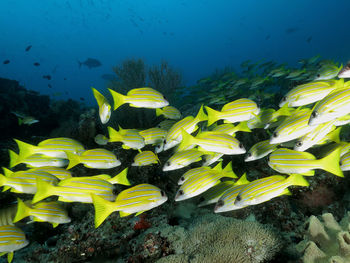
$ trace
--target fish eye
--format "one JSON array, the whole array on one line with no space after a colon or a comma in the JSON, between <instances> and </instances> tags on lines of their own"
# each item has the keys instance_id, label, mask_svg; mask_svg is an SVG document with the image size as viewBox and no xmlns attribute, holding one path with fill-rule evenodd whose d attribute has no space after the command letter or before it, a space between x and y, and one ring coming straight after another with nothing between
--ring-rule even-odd
<instances>
[{"instance_id":1,"label":"fish eye","mask_svg":"<svg viewBox=\"0 0 350 263\"><path fill-rule=\"evenodd\" d=\"M163 198L165 195L164 191L162 190L161 189L160 193Z\"/></svg>"},{"instance_id":2,"label":"fish eye","mask_svg":"<svg viewBox=\"0 0 350 263\"><path fill-rule=\"evenodd\" d=\"M240 149L244 148L243 144L241 143L239 143L239 148L242 148Z\"/></svg>"},{"instance_id":3,"label":"fish eye","mask_svg":"<svg viewBox=\"0 0 350 263\"><path fill-rule=\"evenodd\" d=\"M240 195L239 195L236 197L236 201L241 201L242 200Z\"/></svg>"},{"instance_id":4,"label":"fish eye","mask_svg":"<svg viewBox=\"0 0 350 263\"><path fill-rule=\"evenodd\" d=\"M179 195L183 195L184 194L183 190L179 190L178 193Z\"/></svg>"},{"instance_id":5,"label":"fish eye","mask_svg":"<svg viewBox=\"0 0 350 263\"><path fill-rule=\"evenodd\" d=\"M342 161L339 161L339 165L341 166L342 165Z\"/></svg>"},{"instance_id":6,"label":"fish eye","mask_svg":"<svg viewBox=\"0 0 350 263\"><path fill-rule=\"evenodd\" d=\"M166 140L164 140L164 144L166 144Z\"/></svg>"},{"instance_id":7,"label":"fish eye","mask_svg":"<svg viewBox=\"0 0 350 263\"><path fill-rule=\"evenodd\" d=\"M224 201L223 200L219 200L216 205L217 208L222 207L224 205Z\"/></svg>"},{"instance_id":8,"label":"fish eye","mask_svg":"<svg viewBox=\"0 0 350 263\"><path fill-rule=\"evenodd\" d=\"M287 99L285 95L282 99L282 100L284 103Z\"/></svg>"},{"instance_id":9,"label":"fish eye","mask_svg":"<svg viewBox=\"0 0 350 263\"><path fill-rule=\"evenodd\" d=\"M166 100L168 99L164 96L162 97Z\"/></svg>"},{"instance_id":10,"label":"fish eye","mask_svg":"<svg viewBox=\"0 0 350 263\"><path fill-rule=\"evenodd\" d=\"M169 161L165 163L166 166L170 166L170 162Z\"/></svg>"},{"instance_id":11,"label":"fish eye","mask_svg":"<svg viewBox=\"0 0 350 263\"><path fill-rule=\"evenodd\" d=\"M313 111L311 115L312 119L313 118L317 117L318 113L317 111Z\"/></svg>"},{"instance_id":12,"label":"fish eye","mask_svg":"<svg viewBox=\"0 0 350 263\"><path fill-rule=\"evenodd\" d=\"M179 179L182 181L186 180L185 179L183 176Z\"/></svg>"},{"instance_id":13,"label":"fish eye","mask_svg":"<svg viewBox=\"0 0 350 263\"><path fill-rule=\"evenodd\" d=\"M278 133L277 132L273 132L272 136L276 138L277 136L278 138Z\"/></svg>"},{"instance_id":14,"label":"fish eye","mask_svg":"<svg viewBox=\"0 0 350 263\"><path fill-rule=\"evenodd\" d=\"M248 152L250 153L247 153L247 157L249 158L252 157L252 153Z\"/></svg>"},{"instance_id":15,"label":"fish eye","mask_svg":"<svg viewBox=\"0 0 350 263\"><path fill-rule=\"evenodd\" d=\"M317 74L317 77L320 77L320 74Z\"/></svg>"},{"instance_id":16,"label":"fish eye","mask_svg":"<svg viewBox=\"0 0 350 263\"><path fill-rule=\"evenodd\" d=\"M304 144L300 141L298 141L296 144L297 147L300 147Z\"/></svg>"}]
</instances>

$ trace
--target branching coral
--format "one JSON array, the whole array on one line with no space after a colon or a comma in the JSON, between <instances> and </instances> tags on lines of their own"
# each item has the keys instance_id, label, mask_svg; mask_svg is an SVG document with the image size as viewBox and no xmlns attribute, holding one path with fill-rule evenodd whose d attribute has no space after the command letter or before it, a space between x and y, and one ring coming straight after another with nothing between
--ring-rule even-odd
<instances>
[{"instance_id":1,"label":"branching coral","mask_svg":"<svg viewBox=\"0 0 350 263\"><path fill-rule=\"evenodd\" d=\"M304 240L297 245L298 250L303 253L302 259L304 263L341 263L350 262L350 211L339 223L335 219L332 214L328 213L323 214L320 221L316 216L311 216L307 223L307 231Z\"/></svg>"}]
</instances>

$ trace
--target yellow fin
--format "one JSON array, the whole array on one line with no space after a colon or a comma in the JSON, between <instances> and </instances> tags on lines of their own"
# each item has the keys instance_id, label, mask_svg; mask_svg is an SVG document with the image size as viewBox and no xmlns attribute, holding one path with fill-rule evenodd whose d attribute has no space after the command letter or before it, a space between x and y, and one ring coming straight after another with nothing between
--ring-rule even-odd
<instances>
[{"instance_id":1,"label":"yellow fin","mask_svg":"<svg viewBox=\"0 0 350 263\"><path fill-rule=\"evenodd\" d=\"M144 211L140 211L135 214L135 216L138 216L147 210L142 210Z\"/></svg>"},{"instance_id":2,"label":"yellow fin","mask_svg":"<svg viewBox=\"0 0 350 263\"><path fill-rule=\"evenodd\" d=\"M163 114L163 110L160 108L156 108L156 115L157 117Z\"/></svg>"},{"instance_id":3,"label":"yellow fin","mask_svg":"<svg viewBox=\"0 0 350 263\"><path fill-rule=\"evenodd\" d=\"M234 185L242 185L250 183L251 182L247 180L247 175L245 172L235 183Z\"/></svg>"},{"instance_id":4,"label":"yellow fin","mask_svg":"<svg viewBox=\"0 0 350 263\"><path fill-rule=\"evenodd\" d=\"M290 185L297 186L309 186L309 182L302 176L304 175L298 174L292 174L284 181Z\"/></svg>"},{"instance_id":5,"label":"yellow fin","mask_svg":"<svg viewBox=\"0 0 350 263\"><path fill-rule=\"evenodd\" d=\"M319 160L318 161L321 167L320 168L335 175L340 177L344 177L343 172L341 171L339 163L340 163L340 155L341 149L338 147L331 153L325 157Z\"/></svg>"},{"instance_id":6,"label":"yellow fin","mask_svg":"<svg viewBox=\"0 0 350 263\"><path fill-rule=\"evenodd\" d=\"M207 125L209 126L211 125L220 119L220 116L221 112L215 110L207 106L205 106L205 108L207 112L208 116L207 115L208 123Z\"/></svg>"},{"instance_id":7,"label":"yellow fin","mask_svg":"<svg viewBox=\"0 0 350 263\"><path fill-rule=\"evenodd\" d=\"M125 168L124 170L115 176L111 178L108 180L106 180L112 184L118 184L123 185L130 186L131 184L127 178L128 168Z\"/></svg>"},{"instance_id":8,"label":"yellow fin","mask_svg":"<svg viewBox=\"0 0 350 263\"><path fill-rule=\"evenodd\" d=\"M227 177L233 178L237 178L237 176L232 169L232 161L230 161L225 167L222 171L224 176Z\"/></svg>"},{"instance_id":9,"label":"yellow fin","mask_svg":"<svg viewBox=\"0 0 350 263\"><path fill-rule=\"evenodd\" d=\"M26 217L30 216L30 210L31 210L21 199L17 198L18 203L17 206L17 211L15 216L13 220L13 223L15 223Z\"/></svg>"},{"instance_id":10,"label":"yellow fin","mask_svg":"<svg viewBox=\"0 0 350 263\"><path fill-rule=\"evenodd\" d=\"M22 162L23 160L32 155L36 152L39 147L26 143L17 139L15 139L13 140L17 143L19 150L18 158L16 162L17 162L17 164Z\"/></svg>"},{"instance_id":11,"label":"yellow fin","mask_svg":"<svg viewBox=\"0 0 350 263\"><path fill-rule=\"evenodd\" d=\"M114 110L118 109L120 106L126 103L126 100L127 96L125 96L111 89L109 89L110 92L113 98L114 104Z\"/></svg>"},{"instance_id":12,"label":"yellow fin","mask_svg":"<svg viewBox=\"0 0 350 263\"><path fill-rule=\"evenodd\" d=\"M19 160L18 155L19 154L17 154L13 151L12 150L8 150L9 156L10 161L9 166L11 168L17 165L18 164L20 163L16 161Z\"/></svg>"},{"instance_id":13,"label":"yellow fin","mask_svg":"<svg viewBox=\"0 0 350 263\"><path fill-rule=\"evenodd\" d=\"M4 167L2 167L3 171L4 171L4 175L7 177L12 175L13 173L14 172Z\"/></svg>"},{"instance_id":14,"label":"yellow fin","mask_svg":"<svg viewBox=\"0 0 350 263\"><path fill-rule=\"evenodd\" d=\"M15 252L9 252L7 256L8 263L11 263L13 259L14 253Z\"/></svg>"},{"instance_id":15,"label":"yellow fin","mask_svg":"<svg viewBox=\"0 0 350 263\"><path fill-rule=\"evenodd\" d=\"M195 118L195 121L199 122L208 120L208 117L205 113L203 107L203 105L201 105L201 106L198 113L197 114Z\"/></svg>"},{"instance_id":16,"label":"yellow fin","mask_svg":"<svg viewBox=\"0 0 350 263\"><path fill-rule=\"evenodd\" d=\"M109 215L115 211L114 208L114 203L104 199L101 197L97 195L91 194L92 199L95 210L95 228L99 227L105 220Z\"/></svg>"},{"instance_id":17,"label":"yellow fin","mask_svg":"<svg viewBox=\"0 0 350 263\"><path fill-rule=\"evenodd\" d=\"M34 196L32 200L32 203L35 203L41 201L41 200L53 195L55 195L56 186L50 184L43 180L36 179L37 189L37 191Z\"/></svg>"},{"instance_id":18,"label":"yellow fin","mask_svg":"<svg viewBox=\"0 0 350 263\"><path fill-rule=\"evenodd\" d=\"M91 87L91 88L93 92L93 94L96 100L99 107L100 107L106 102L106 98L97 90L95 88Z\"/></svg>"},{"instance_id":19,"label":"yellow fin","mask_svg":"<svg viewBox=\"0 0 350 263\"><path fill-rule=\"evenodd\" d=\"M121 211L119 211L120 217L125 217L130 215L133 213L128 213Z\"/></svg>"},{"instance_id":20,"label":"yellow fin","mask_svg":"<svg viewBox=\"0 0 350 263\"><path fill-rule=\"evenodd\" d=\"M59 223L55 223L51 222L51 223L54 229L55 228L59 225Z\"/></svg>"},{"instance_id":21,"label":"yellow fin","mask_svg":"<svg viewBox=\"0 0 350 263\"><path fill-rule=\"evenodd\" d=\"M240 122L235 128L238 130L236 131L248 132L252 132L250 128L248 127L247 122L248 121L242 121L244 122Z\"/></svg>"},{"instance_id":22,"label":"yellow fin","mask_svg":"<svg viewBox=\"0 0 350 263\"><path fill-rule=\"evenodd\" d=\"M69 164L67 168L65 169L68 170L77 165L80 164L81 160L80 162L80 156L75 154L71 152L65 151L66 154L69 161Z\"/></svg>"},{"instance_id":23,"label":"yellow fin","mask_svg":"<svg viewBox=\"0 0 350 263\"><path fill-rule=\"evenodd\" d=\"M107 127L109 139L110 142L121 142L123 138L121 134L120 135L121 129L120 127L119 132L112 128L112 127L109 126Z\"/></svg>"}]
</instances>

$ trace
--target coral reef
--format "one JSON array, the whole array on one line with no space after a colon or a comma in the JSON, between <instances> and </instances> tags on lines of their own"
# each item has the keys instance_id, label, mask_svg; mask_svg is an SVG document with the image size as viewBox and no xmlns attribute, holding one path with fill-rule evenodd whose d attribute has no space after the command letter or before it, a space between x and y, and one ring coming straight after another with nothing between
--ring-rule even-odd
<instances>
[{"instance_id":1,"label":"coral reef","mask_svg":"<svg viewBox=\"0 0 350 263\"><path fill-rule=\"evenodd\" d=\"M311 216L308 221L306 226L307 230L305 235L305 239L298 244L297 248L299 252L303 253L302 260L305 263L324 263L328 262L337 263L341 263L350 262L350 212L348 212L342 220L338 223L331 213L326 213L321 216L321 220L315 216Z\"/></svg>"}]
</instances>

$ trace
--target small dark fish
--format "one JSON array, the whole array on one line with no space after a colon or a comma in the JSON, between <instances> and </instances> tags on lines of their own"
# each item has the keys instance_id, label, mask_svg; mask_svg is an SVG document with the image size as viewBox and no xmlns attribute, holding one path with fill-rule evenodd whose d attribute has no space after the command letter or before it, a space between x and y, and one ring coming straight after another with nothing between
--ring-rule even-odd
<instances>
[{"instance_id":1,"label":"small dark fish","mask_svg":"<svg viewBox=\"0 0 350 263\"><path fill-rule=\"evenodd\" d=\"M64 80L67 80L67 78L64 78Z\"/></svg>"},{"instance_id":2,"label":"small dark fish","mask_svg":"<svg viewBox=\"0 0 350 263\"><path fill-rule=\"evenodd\" d=\"M30 45L26 47L25 51L28 52L32 47L32 45Z\"/></svg>"},{"instance_id":3,"label":"small dark fish","mask_svg":"<svg viewBox=\"0 0 350 263\"><path fill-rule=\"evenodd\" d=\"M163 35L167 35L167 31L166 33L164 30Z\"/></svg>"},{"instance_id":4,"label":"small dark fish","mask_svg":"<svg viewBox=\"0 0 350 263\"><path fill-rule=\"evenodd\" d=\"M3 64L9 64L10 62L10 60L7 60L3 61Z\"/></svg>"},{"instance_id":5,"label":"small dark fish","mask_svg":"<svg viewBox=\"0 0 350 263\"><path fill-rule=\"evenodd\" d=\"M50 84L48 84L48 88L50 88L51 90L52 86L51 84Z\"/></svg>"},{"instance_id":6,"label":"small dark fish","mask_svg":"<svg viewBox=\"0 0 350 263\"><path fill-rule=\"evenodd\" d=\"M82 97L80 97L80 100L82 101L86 100Z\"/></svg>"},{"instance_id":7,"label":"small dark fish","mask_svg":"<svg viewBox=\"0 0 350 263\"><path fill-rule=\"evenodd\" d=\"M49 75L43 75L43 78L49 80L51 80L51 76Z\"/></svg>"},{"instance_id":8,"label":"small dark fish","mask_svg":"<svg viewBox=\"0 0 350 263\"><path fill-rule=\"evenodd\" d=\"M36 62L32 64L37 67L40 66L40 63Z\"/></svg>"},{"instance_id":9,"label":"small dark fish","mask_svg":"<svg viewBox=\"0 0 350 263\"><path fill-rule=\"evenodd\" d=\"M312 39L312 36L308 37L306 41L308 42L306 43L310 43Z\"/></svg>"},{"instance_id":10,"label":"small dark fish","mask_svg":"<svg viewBox=\"0 0 350 263\"><path fill-rule=\"evenodd\" d=\"M286 34L290 34L295 32L299 30L299 28L297 27L290 27L292 28L287 28L285 31Z\"/></svg>"},{"instance_id":11,"label":"small dark fish","mask_svg":"<svg viewBox=\"0 0 350 263\"><path fill-rule=\"evenodd\" d=\"M89 69L101 66L102 65L100 61L96 59L92 58L87 58L87 60L83 62L78 61L79 65L79 68L83 65L87 66Z\"/></svg>"},{"instance_id":12,"label":"small dark fish","mask_svg":"<svg viewBox=\"0 0 350 263\"><path fill-rule=\"evenodd\" d=\"M269 38L272 36L268 35L265 37L265 40L271 39Z\"/></svg>"}]
</instances>

